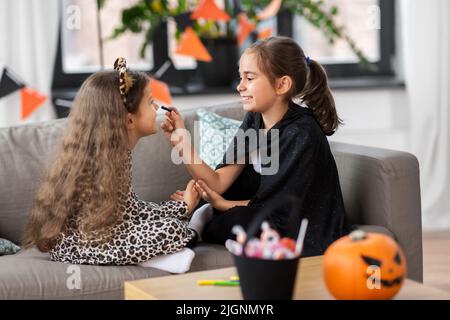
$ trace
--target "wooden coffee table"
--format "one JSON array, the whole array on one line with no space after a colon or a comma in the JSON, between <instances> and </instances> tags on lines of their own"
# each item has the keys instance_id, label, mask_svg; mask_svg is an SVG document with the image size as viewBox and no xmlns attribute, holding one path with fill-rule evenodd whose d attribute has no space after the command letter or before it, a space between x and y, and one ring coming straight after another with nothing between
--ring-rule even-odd
<instances>
[{"instance_id":1,"label":"wooden coffee table","mask_svg":"<svg viewBox=\"0 0 450 320\"><path fill-rule=\"evenodd\" d=\"M196 281L207 279L221 279L225 280L232 276L236 276L237 272L234 267L199 272L195 272L179 275L174 275L147 279L125 282L125 299L130 300L152 300L156 299L171 300L238 300L242 298L240 287L198 286ZM295 286L294 299L303 300L328 300L333 298L327 290L324 282L322 278L322 257L301 258L301 260ZM395 298L402 300L416 300L429 299L450 300L450 293L434 288L426 286L418 282L408 279L406 279L402 288Z\"/></svg>"}]
</instances>

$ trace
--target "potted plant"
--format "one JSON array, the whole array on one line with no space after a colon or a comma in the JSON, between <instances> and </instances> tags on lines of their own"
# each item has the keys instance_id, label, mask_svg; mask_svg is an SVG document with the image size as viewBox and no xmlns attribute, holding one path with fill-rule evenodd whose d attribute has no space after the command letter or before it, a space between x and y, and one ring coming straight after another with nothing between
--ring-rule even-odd
<instances>
[{"instance_id":1,"label":"potted plant","mask_svg":"<svg viewBox=\"0 0 450 320\"><path fill-rule=\"evenodd\" d=\"M153 41L156 32L164 26L170 16L178 23L176 35L178 39L187 24L191 25L213 58L213 60L220 61L220 65L199 62L199 68L205 76L209 78L209 85L217 85L221 86L231 81L230 70L236 69L238 54L237 38L238 22L240 15L244 13L250 23L256 26L261 22L260 12L269 5L273 5L274 0L224 0L225 10L231 18L227 23L209 20L205 21L189 20L190 13L197 7L201 0L180 0L176 2L167 0L140 0L132 6L123 10L120 24L115 29L110 38L120 37L126 31L137 33L146 32L140 51L141 56L145 57L145 49ZM337 24L335 20L339 13L338 7L327 8L324 0L279 0L279 13L301 14L306 20L321 31L331 44L340 38L346 41L356 55L363 66L370 67L368 60L352 39L346 33L345 27ZM106 0L98 0L100 9ZM251 39L256 40L256 33L252 31ZM220 74L224 74L221 80Z\"/></svg>"}]
</instances>

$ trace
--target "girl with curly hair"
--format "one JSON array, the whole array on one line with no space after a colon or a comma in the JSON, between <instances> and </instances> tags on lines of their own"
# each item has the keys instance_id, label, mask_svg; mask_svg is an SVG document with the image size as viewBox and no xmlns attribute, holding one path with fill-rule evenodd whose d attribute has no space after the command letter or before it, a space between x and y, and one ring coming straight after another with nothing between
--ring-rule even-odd
<instances>
[{"instance_id":1,"label":"girl with curly hair","mask_svg":"<svg viewBox=\"0 0 450 320\"><path fill-rule=\"evenodd\" d=\"M114 71L94 73L84 82L75 99L68 121L68 125L53 163L35 198L29 219L23 243L25 247L37 246L39 250L50 253L51 260L79 264L108 264L121 265L142 263L156 256L178 252L192 243L197 233L187 227L187 222L200 197L190 181L182 199L166 201L158 204L139 200L132 188L131 151L140 138L157 132L156 112L158 108L153 99L149 84L150 78L144 73L129 71L124 58L117 58Z\"/></svg>"}]
</instances>

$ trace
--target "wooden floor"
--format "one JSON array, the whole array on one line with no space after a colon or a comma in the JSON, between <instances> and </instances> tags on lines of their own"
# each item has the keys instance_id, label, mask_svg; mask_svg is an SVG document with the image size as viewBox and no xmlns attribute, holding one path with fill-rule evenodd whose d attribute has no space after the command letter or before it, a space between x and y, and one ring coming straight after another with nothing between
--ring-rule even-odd
<instances>
[{"instance_id":1,"label":"wooden floor","mask_svg":"<svg viewBox=\"0 0 450 320\"><path fill-rule=\"evenodd\" d=\"M450 293L450 230L446 231L427 231L423 232L423 246L424 268L424 284L444 290Z\"/></svg>"}]
</instances>

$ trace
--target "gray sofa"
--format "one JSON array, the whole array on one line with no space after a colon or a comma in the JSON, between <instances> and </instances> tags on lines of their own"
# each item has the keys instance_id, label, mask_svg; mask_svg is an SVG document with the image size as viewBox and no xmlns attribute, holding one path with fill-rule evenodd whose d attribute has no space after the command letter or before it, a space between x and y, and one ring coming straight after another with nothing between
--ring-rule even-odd
<instances>
[{"instance_id":1,"label":"gray sofa","mask_svg":"<svg viewBox=\"0 0 450 320\"><path fill-rule=\"evenodd\" d=\"M421 211L418 162L414 156L408 153L337 143L330 143L337 163L347 211L351 222L361 225L364 229L391 234L400 244L406 253L409 269L408 277L422 282L422 252ZM168 273L156 269L133 266L89 266L85 265L73 267L69 265L50 261L49 256L34 249L20 251L14 255L0 257L0 299L123 299L123 283L128 280L167 275ZM0 238L5 238L17 243L21 237L37 184L62 131L66 125L66 119L60 119L43 123L0 129ZM152 201L166 200L173 191L184 187L190 177L183 166L174 165L170 160L170 146L160 133L139 142L133 153L135 190L142 199ZM202 244L195 248L196 255L190 271L195 271L232 266L232 259L223 246ZM244 114L240 102L206 108L224 116L241 120ZM182 111L188 129L192 129L196 117L195 110ZM79 276L80 289L73 286L74 276Z\"/></svg>"}]
</instances>

